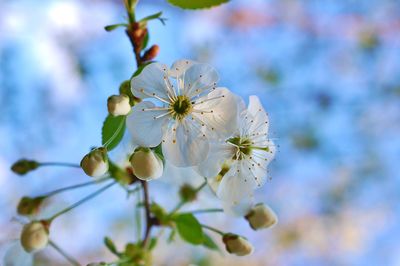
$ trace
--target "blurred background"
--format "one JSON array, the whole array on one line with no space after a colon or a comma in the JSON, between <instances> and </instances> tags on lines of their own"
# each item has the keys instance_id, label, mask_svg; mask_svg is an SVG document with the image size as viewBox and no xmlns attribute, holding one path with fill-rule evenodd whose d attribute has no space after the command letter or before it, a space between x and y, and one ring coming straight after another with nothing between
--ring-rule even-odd
<instances>
[{"instance_id":1,"label":"blurred background","mask_svg":"<svg viewBox=\"0 0 400 266\"><path fill-rule=\"evenodd\" d=\"M183 11L160 1L141 0L137 12L139 18L161 11L167 20L165 27L158 21L149 22L150 44L160 45L159 61L169 64L182 57L210 63L220 72L220 83L246 99L254 93L259 96L270 116L271 136L280 147L276 159L270 166L270 180L256 193L257 201L267 202L278 214L280 222L274 229L256 232L252 231L245 220L227 217L223 214L201 215L200 220L216 227L245 235L257 248L252 256L241 258L207 250L202 247L189 247L178 239L171 245L161 240L155 251L155 265L400 265L400 208L399 202L400 178L398 169L400 158L400 2L395 0L324 0L283 0L255 1L237 0L212 10L198 11ZM80 169L46 167L21 178L9 170L11 163L22 157L46 161L60 161L77 163L92 146L101 145L101 126L107 114L106 97L118 92L119 84L135 71L135 63L129 42L122 29L107 33L103 26L125 21L122 1L100 0L1 0L0 5L0 239L2 254L19 236L21 225L13 220L17 203L23 195L36 196L60 187L89 181ZM127 198L124 190L115 187L89 202L56 220L52 229L52 239L83 264L95 261L111 261L115 259L103 244L103 236L111 236L120 249L128 241L135 241L135 197ZM178 196L171 196L182 180L192 182L195 178L191 173L176 173L172 176L150 183L151 197L169 209ZM42 214L47 217L96 189L88 187L53 197ZM50 248L35 255L36 265L70 265L57 253ZM206 192L200 199L202 206L216 206L214 195ZM221 242L216 234L215 241Z\"/></svg>"}]
</instances>

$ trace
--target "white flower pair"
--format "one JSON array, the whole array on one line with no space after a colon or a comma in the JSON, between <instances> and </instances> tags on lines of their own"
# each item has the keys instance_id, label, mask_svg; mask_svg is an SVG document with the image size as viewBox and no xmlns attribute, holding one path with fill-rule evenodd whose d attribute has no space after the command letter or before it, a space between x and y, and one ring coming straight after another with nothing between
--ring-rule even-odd
<instances>
[{"instance_id":1,"label":"white flower pair","mask_svg":"<svg viewBox=\"0 0 400 266\"><path fill-rule=\"evenodd\" d=\"M275 145L268 138L268 117L257 96L251 96L248 109L240 98L225 88L217 87L218 74L211 66L187 60L181 60L174 63L171 68L159 63L153 63L145 67L140 74L131 79L132 92L135 96L145 100L133 107L132 111L127 120L127 126L131 133L134 142L143 147L155 147L161 143L163 154L167 162L179 167L193 167L205 177L209 179L218 196L226 202L237 203L242 199L251 195L254 189L265 183L267 166L275 154Z\"/></svg>"}]
</instances>

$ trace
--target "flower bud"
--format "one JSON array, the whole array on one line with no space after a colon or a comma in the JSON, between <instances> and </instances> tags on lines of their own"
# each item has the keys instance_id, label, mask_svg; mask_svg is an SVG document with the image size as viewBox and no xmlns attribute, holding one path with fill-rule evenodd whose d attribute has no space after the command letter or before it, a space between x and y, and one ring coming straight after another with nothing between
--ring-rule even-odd
<instances>
[{"instance_id":1,"label":"flower bud","mask_svg":"<svg viewBox=\"0 0 400 266\"><path fill-rule=\"evenodd\" d=\"M268 206L264 204L261 203L254 206L250 211L245 217L248 221L252 229L257 230L265 228L268 228L277 224L278 220L277 216L273 210Z\"/></svg>"},{"instance_id":2,"label":"flower bud","mask_svg":"<svg viewBox=\"0 0 400 266\"><path fill-rule=\"evenodd\" d=\"M186 202L190 202L195 200L197 195L197 192L195 188L188 184L185 184L180 188L179 193L180 197L182 201Z\"/></svg>"},{"instance_id":3,"label":"flower bud","mask_svg":"<svg viewBox=\"0 0 400 266\"><path fill-rule=\"evenodd\" d=\"M11 170L15 173L20 175L24 175L33 170L34 170L39 167L39 163L35 161L31 160L24 159L20 159L12 165Z\"/></svg>"},{"instance_id":4,"label":"flower bud","mask_svg":"<svg viewBox=\"0 0 400 266\"><path fill-rule=\"evenodd\" d=\"M39 197L33 198L27 197L23 197L20 201L17 207L17 210L18 214L26 216L34 215L38 213L40 206L45 198L46 197Z\"/></svg>"},{"instance_id":5,"label":"flower bud","mask_svg":"<svg viewBox=\"0 0 400 266\"><path fill-rule=\"evenodd\" d=\"M131 108L129 96L121 94L123 95L113 95L109 97L107 103L108 111L111 115L116 116L126 115L130 112Z\"/></svg>"},{"instance_id":6,"label":"flower bud","mask_svg":"<svg viewBox=\"0 0 400 266\"><path fill-rule=\"evenodd\" d=\"M104 262L100 262L98 263L90 263L86 265L88 266L107 266L108 264Z\"/></svg>"},{"instance_id":7,"label":"flower bud","mask_svg":"<svg viewBox=\"0 0 400 266\"><path fill-rule=\"evenodd\" d=\"M133 168L133 172L135 176L142 180L148 180L155 179L161 177L163 170L163 162L151 149L147 148L137 148L130 158L130 162Z\"/></svg>"},{"instance_id":8,"label":"flower bud","mask_svg":"<svg viewBox=\"0 0 400 266\"><path fill-rule=\"evenodd\" d=\"M234 254L238 256L243 256L251 254L253 250L253 248L250 242L249 242L245 239L244 238L234 234L228 233L223 236L223 241L225 245L226 249L229 253Z\"/></svg>"},{"instance_id":9,"label":"flower bud","mask_svg":"<svg viewBox=\"0 0 400 266\"><path fill-rule=\"evenodd\" d=\"M158 54L160 49L158 45L154 45L150 47L144 54L142 58L143 61L149 61L154 59Z\"/></svg>"},{"instance_id":10,"label":"flower bud","mask_svg":"<svg viewBox=\"0 0 400 266\"><path fill-rule=\"evenodd\" d=\"M106 148L101 147L93 150L88 154L84 156L80 164L85 173L89 176L95 177L99 177L103 175L108 172L109 166Z\"/></svg>"},{"instance_id":11,"label":"flower bud","mask_svg":"<svg viewBox=\"0 0 400 266\"><path fill-rule=\"evenodd\" d=\"M21 235L21 239L20 237L21 244L25 251L29 253L37 251L42 249L46 247L49 241L49 232L48 228L49 224L47 222L43 221L34 221L24 226Z\"/></svg>"}]
</instances>

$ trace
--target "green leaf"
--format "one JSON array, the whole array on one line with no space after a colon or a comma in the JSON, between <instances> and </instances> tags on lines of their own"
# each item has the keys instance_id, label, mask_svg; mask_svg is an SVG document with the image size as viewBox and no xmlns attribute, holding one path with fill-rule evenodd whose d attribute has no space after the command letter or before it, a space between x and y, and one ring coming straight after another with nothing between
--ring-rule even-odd
<instances>
[{"instance_id":1,"label":"green leaf","mask_svg":"<svg viewBox=\"0 0 400 266\"><path fill-rule=\"evenodd\" d=\"M117 24L109 25L105 26L104 29L109 32L114 30L119 27L128 27L128 24L122 23L121 24Z\"/></svg>"},{"instance_id":2,"label":"green leaf","mask_svg":"<svg viewBox=\"0 0 400 266\"><path fill-rule=\"evenodd\" d=\"M147 47L149 40L149 32L147 32L143 39L142 46L142 50L143 50Z\"/></svg>"},{"instance_id":3,"label":"green leaf","mask_svg":"<svg viewBox=\"0 0 400 266\"><path fill-rule=\"evenodd\" d=\"M209 8L213 7L218 6L229 1L230 0L167 0L169 3L175 6L185 9L198 9Z\"/></svg>"},{"instance_id":4,"label":"green leaf","mask_svg":"<svg viewBox=\"0 0 400 266\"><path fill-rule=\"evenodd\" d=\"M157 238L153 237L154 238L151 238L149 246L149 250L150 250L154 249L157 244Z\"/></svg>"},{"instance_id":5,"label":"green leaf","mask_svg":"<svg viewBox=\"0 0 400 266\"><path fill-rule=\"evenodd\" d=\"M116 247L114 243L109 237L105 237L104 239L104 243L106 246L110 251L111 252L117 256L120 256L120 253L118 252Z\"/></svg>"},{"instance_id":6,"label":"green leaf","mask_svg":"<svg viewBox=\"0 0 400 266\"><path fill-rule=\"evenodd\" d=\"M119 143L122 139L124 134L126 125L125 126L125 121L126 117L124 116L117 116L115 117L111 115L108 115L103 124L102 131L102 143L107 149L109 151L115 148Z\"/></svg>"},{"instance_id":7,"label":"green leaf","mask_svg":"<svg viewBox=\"0 0 400 266\"><path fill-rule=\"evenodd\" d=\"M162 144L160 143L159 145L153 148L154 153L163 161L164 167L165 165L165 160L162 149Z\"/></svg>"},{"instance_id":8,"label":"green leaf","mask_svg":"<svg viewBox=\"0 0 400 266\"><path fill-rule=\"evenodd\" d=\"M172 229L168 238L167 241L169 243L173 242L175 239L176 231L173 229Z\"/></svg>"},{"instance_id":9,"label":"green leaf","mask_svg":"<svg viewBox=\"0 0 400 266\"><path fill-rule=\"evenodd\" d=\"M219 250L219 248L214 241L208 234L204 233L203 236L204 241L203 242L203 246L204 246L209 249L214 250Z\"/></svg>"},{"instance_id":10,"label":"green leaf","mask_svg":"<svg viewBox=\"0 0 400 266\"><path fill-rule=\"evenodd\" d=\"M165 21L166 19L161 17L162 13L163 12L160 12L156 13L152 15L146 16L146 17L141 19L139 22L145 22L156 19L160 20L160 22L164 25L165 25Z\"/></svg>"},{"instance_id":11,"label":"green leaf","mask_svg":"<svg viewBox=\"0 0 400 266\"><path fill-rule=\"evenodd\" d=\"M202 244L204 240L203 236L204 236L202 228L200 224L193 214L189 213L184 213L186 214L181 214L177 215L174 219L176 223L178 233L184 240L192 244L197 245Z\"/></svg>"}]
</instances>

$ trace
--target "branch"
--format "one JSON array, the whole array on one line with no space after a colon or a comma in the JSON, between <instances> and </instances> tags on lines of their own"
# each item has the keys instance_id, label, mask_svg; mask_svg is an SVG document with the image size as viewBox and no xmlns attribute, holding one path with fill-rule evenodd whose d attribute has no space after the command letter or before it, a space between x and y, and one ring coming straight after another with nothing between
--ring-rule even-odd
<instances>
[{"instance_id":1,"label":"branch","mask_svg":"<svg viewBox=\"0 0 400 266\"><path fill-rule=\"evenodd\" d=\"M146 228L142 244L145 247L149 241L151 229L153 225L154 225L153 220L151 217L150 210L150 203L149 198L148 183L145 181L141 181L142 186L144 195L144 203L146 219Z\"/></svg>"}]
</instances>

